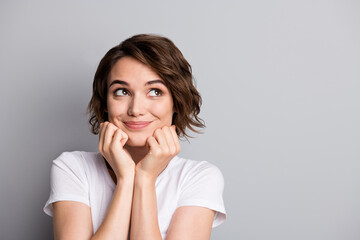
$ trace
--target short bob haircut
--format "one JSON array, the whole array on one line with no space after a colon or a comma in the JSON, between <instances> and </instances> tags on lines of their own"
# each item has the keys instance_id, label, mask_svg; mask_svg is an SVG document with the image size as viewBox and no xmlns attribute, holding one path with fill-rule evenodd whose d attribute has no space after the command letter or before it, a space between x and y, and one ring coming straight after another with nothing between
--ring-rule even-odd
<instances>
[{"instance_id":1,"label":"short bob haircut","mask_svg":"<svg viewBox=\"0 0 360 240\"><path fill-rule=\"evenodd\" d=\"M119 59L126 56L131 57L150 67L155 72L160 76L169 90L172 96L174 105L174 114L172 120L172 124L176 126L176 131L179 136L190 137L185 131L188 127L192 132L200 133L194 128L205 128L204 121L197 115L200 113L201 97L194 85L191 67L180 51L171 40L161 36L149 34L139 34L127 39L107 52L100 62L94 77L92 97L88 105L87 112L90 116L89 120L92 134L98 134L100 123L108 120L108 115L105 111L107 108L107 82L109 74L112 68Z\"/></svg>"}]
</instances>

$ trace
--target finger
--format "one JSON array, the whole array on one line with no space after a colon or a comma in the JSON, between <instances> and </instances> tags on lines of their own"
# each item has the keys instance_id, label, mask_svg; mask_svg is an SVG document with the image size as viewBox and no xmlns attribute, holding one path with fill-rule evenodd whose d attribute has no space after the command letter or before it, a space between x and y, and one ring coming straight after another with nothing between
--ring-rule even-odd
<instances>
[{"instance_id":1,"label":"finger","mask_svg":"<svg viewBox=\"0 0 360 240\"><path fill-rule=\"evenodd\" d=\"M164 133L162 129L156 129L154 133L154 136L156 140L159 144L161 149L165 150L163 151L168 151L169 149L167 141Z\"/></svg>"},{"instance_id":2,"label":"finger","mask_svg":"<svg viewBox=\"0 0 360 240\"><path fill-rule=\"evenodd\" d=\"M101 132L103 124L103 123L102 121L99 125L99 133L98 131L99 135L99 142L100 140Z\"/></svg>"},{"instance_id":3,"label":"finger","mask_svg":"<svg viewBox=\"0 0 360 240\"><path fill-rule=\"evenodd\" d=\"M163 127L163 131L169 148L170 154L175 154L177 149L176 150L176 145L174 141L173 136L171 132L171 128L166 126L167 127Z\"/></svg>"},{"instance_id":4,"label":"finger","mask_svg":"<svg viewBox=\"0 0 360 240\"><path fill-rule=\"evenodd\" d=\"M180 143L179 138L176 132L176 126L174 125L171 126L171 131L174 142L175 143L177 152L179 152L181 150L181 146Z\"/></svg>"},{"instance_id":5,"label":"finger","mask_svg":"<svg viewBox=\"0 0 360 240\"><path fill-rule=\"evenodd\" d=\"M124 146L128 140L128 135L124 132L122 132L122 141L121 139L122 146Z\"/></svg>"},{"instance_id":6,"label":"finger","mask_svg":"<svg viewBox=\"0 0 360 240\"><path fill-rule=\"evenodd\" d=\"M99 136L99 143L98 147L100 152L103 154L103 149L104 137L104 133L106 129L106 122L102 122L100 125Z\"/></svg>"},{"instance_id":7,"label":"finger","mask_svg":"<svg viewBox=\"0 0 360 240\"><path fill-rule=\"evenodd\" d=\"M106 152L109 148L113 138L114 133L117 128L114 124L110 123L108 123L106 127L105 133L104 136L104 141L103 150L104 148Z\"/></svg>"},{"instance_id":8,"label":"finger","mask_svg":"<svg viewBox=\"0 0 360 240\"><path fill-rule=\"evenodd\" d=\"M113 137L112 144L119 144L121 148L122 148L124 144L122 143L127 141L127 135L119 128L117 129L116 129Z\"/></svg>"},{"instance_id":9,"label":"finger","mask_svg":"<svg viewBox=\"0 0 360 240\"><path fill-rule=\"evenodd\" d=\"M154 153L155 154L160 154L159 149L160 151L160 148L159 144L155 138L156 137L151 136L149 137L148 137L147 141L147 145L149 149L149 151Z\"/></svg>"}]
</instances>

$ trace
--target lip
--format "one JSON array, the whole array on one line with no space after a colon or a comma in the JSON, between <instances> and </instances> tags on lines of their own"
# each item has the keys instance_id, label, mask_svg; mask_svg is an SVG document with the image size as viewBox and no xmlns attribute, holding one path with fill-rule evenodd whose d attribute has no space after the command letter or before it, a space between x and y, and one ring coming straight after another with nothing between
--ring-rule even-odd
<instances>
[{"instance_id":1,"label":"lip","mask_svg":"<svg viewBox=\"0 0 360 240\"><path fill-rule=\"evenodd\" d=\"M152 122L150 121L128 121L123 123L129 128L135 130L141 129L146 127Z\"/></svg>"}]
</instances>

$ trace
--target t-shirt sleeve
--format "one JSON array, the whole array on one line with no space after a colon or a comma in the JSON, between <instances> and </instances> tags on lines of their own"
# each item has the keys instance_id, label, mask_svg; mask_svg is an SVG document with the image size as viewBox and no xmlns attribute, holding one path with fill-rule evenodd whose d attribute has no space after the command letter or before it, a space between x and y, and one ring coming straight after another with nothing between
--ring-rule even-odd
<instances>
[{"instance_id":1,"label":"t-shirt sleeve","mask_svg":"<svg viewBox=\"0 0 360 240\"><path fill-rule=\"evenodd\" d=\"M89 206L89 189L85 172L84 167L81 163L81 153L77 152L63 152L58 158L54 160L51 168L50 179L50 195L43 209L46 214L53 217L53 208L52 203L59 201L75 201L83 203Z\"/></svg>"},{"instance_id":2,"label":"t-shirt sleeve","mask_svg":"<svg viewBox=\"0 0 360 240\"><path fill-rule=\"evenodd\" d=\"M215 211L216 211L215 216L212 227L216 227L222 223L226 220L226 213L223 199L224 179L222 174L220 170L216 166L209 163L205 161L198 165L192 168L189 172L184 178L183 184L178 203L177 207L184 206L197 206L206 207Z\"/></svg>"}]
</instances>

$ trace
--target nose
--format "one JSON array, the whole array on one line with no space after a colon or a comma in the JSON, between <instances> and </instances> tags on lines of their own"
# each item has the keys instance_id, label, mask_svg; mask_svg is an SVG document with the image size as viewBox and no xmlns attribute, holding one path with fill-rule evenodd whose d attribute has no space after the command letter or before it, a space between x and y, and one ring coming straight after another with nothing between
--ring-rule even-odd
<instances>
[{"instance_id":1,"label":"nose","mask_svg":"<svg viewBox=\"0 0 360 240\"><path fill-rule=\"evenodd\" d=\"M145 102L143 98L142 100L142 96L138 95L134 95L131 99L131 101L129 105L128 111L128 115L136 117L144 114L145 112Z\"/></svg>"}]
</instances>

